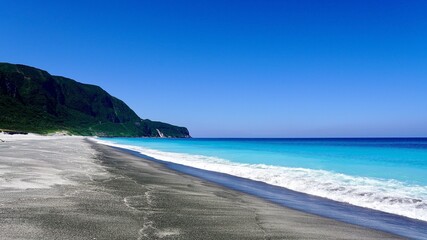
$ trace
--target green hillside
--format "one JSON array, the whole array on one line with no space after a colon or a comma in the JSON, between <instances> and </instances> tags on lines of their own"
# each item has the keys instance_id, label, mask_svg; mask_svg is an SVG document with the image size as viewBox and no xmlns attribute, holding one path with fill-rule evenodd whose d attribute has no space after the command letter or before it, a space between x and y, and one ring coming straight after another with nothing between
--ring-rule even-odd
<instances>
[{"instance_id":1,"label":"green hillside","mask_svg":"<svg viewBox=\"0 0 427 240\"><path fill-rule=\"evenodd\" d=\"M51 75L46 71L23 65L4 63L0 63L0 129L17 130L44 134L59 131L67 131L72 134L83 135L110 136L149 137L158 137L162 134L166 137L190 137L187 128L174 126L169 124L142 119L122 101L112 96L98 86L80 83L71 79Z\"/></svg>"}]
</instances>

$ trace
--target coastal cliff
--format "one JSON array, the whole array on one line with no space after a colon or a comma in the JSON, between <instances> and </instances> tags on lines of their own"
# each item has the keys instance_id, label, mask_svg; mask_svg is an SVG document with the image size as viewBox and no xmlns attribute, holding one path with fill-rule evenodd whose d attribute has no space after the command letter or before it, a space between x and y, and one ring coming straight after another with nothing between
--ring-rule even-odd
<instances>
[{"instance_id":1,"label":"coastal cliff","mask_svg":"<svg viewBox=\"0 0 427 240\"><path fill-rule=\"evenodd\" d=\"M165 137L186 138L191 137L187 128L141 118L121 100L114 97L98 86L81 83L68 78L50 75L48 72L32 67L18 64L0 63L0 129L23 131L46 134L60 131L78 135L101 136L146 137Z\"/></svg>"}]
</instances>

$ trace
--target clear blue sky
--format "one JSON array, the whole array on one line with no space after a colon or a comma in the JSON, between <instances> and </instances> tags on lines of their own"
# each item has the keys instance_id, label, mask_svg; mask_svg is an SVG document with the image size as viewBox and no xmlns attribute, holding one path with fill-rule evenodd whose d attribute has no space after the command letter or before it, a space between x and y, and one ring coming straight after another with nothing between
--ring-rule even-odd
<instances>
[{"instance_id":1,"label":"clear blue sky","mask_svg":"<svg viewBox=\"0 0 427 240\"><path fill-rule=\"evenodd\" d=\"M153 1L14 1L2 1L0 20L0 61L26 64L47 70L52 74L66 76L82 82L99 85L113 95L123 100L142 117L187 126L194 137L295 137L394 136L427 136L427 1L390 0L324 1L285 0L269 1Z\"/></svg>"}]
</instances>

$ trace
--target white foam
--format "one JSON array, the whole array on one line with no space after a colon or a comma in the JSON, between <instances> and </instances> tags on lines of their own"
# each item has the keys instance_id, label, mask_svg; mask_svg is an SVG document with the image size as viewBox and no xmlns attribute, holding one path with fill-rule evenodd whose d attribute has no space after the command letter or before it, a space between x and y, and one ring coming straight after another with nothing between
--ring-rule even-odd
<instances>
[{"instance_id":1,"label":"white foam","mask_svg":"<svg viewBox=\"0 0 427 240\"><path fill-rule=\"evenodd\" d=\"M180 153L166 152L135 146L125 145L97 139L93 140L99 143L129 149L154 158L206 170L224 173L287 188L292 190L351 204L354 205L373 209L421 220L427 221L427 186L412 185L394 180L380 179L353 176L321 170L316 170L301 168L292 168L259 164L246 164L230 162L224 159L199 155L193 155Z\"/></svg>"}]
</instances>

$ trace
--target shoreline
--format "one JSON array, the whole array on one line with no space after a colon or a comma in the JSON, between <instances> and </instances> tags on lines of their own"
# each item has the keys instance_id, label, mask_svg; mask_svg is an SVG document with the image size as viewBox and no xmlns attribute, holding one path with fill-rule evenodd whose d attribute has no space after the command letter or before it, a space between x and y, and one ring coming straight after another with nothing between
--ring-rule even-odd
<instances>
[{"instance_id":1,"label":"shoreline","mask_svg":"<svg viewBox=\"0 0 427 240\"><path fill-rule=\"evenodd\" d=\"M313 214L317 216L335 220L341 222L371 229L385 232L412 239L427 239L427 222L402 216L362 207L352 205L347 203L339 202L325 198L295 191L278 186L271 185L267 183L244 178L224 173L201 169L176 163L160 160L129 149L106 145L112 148L129 153L140 158L158 163L170 170L178 172L185 175L194 177L228 189L253 196L282 207L309 214Z\"/></svg>"},{"instance_id":2,"label":"shoreline","mask_svg":"<svg viewBox=\"0 0 427 240\"><path fill-rule=\"evenodd\" d=\"M167 200L171 203L183 201L190 206L195 200L199 200L196 205L206 204L210 207L200 207L196 209L187 209L194 215L185 217L181 216L179 222L185 222L198 217L194 213L200 211L207 213L205 209L213 209L208 213L218 218L223 217L227 220L231 216L234 218L227 224L221 223L222 227L219 229L211 223L199 226L197 231L205 227L207 232L228 231L228 226L233 225L238 225L231 232L250 231L246 227L252 225L257 227L259 231L255 231L251 226L251 233L245 236L242 232L236 235L223 234L218 234L214 239L225 237L228 239L240 239L244 238L261 239L265 238L270 239L294 238L303 239L372 239L384 238L388 239L401 238L392 234L372 229L362 227L284 207L254 196L249 195L199 178L169 168L163 164L138 156L132 156L125 150L95 143L94 148L98 151L108 155L109 160L118 163L119 156L127 155L126 160L128 161L133 158L132 164L121 162L128 167L132 165L138 169L141 169L138 165L147 167L147 165L156 169L157 173L166 176L157 176L161 179L163 195L167 188L171 188L170 191L175 193L165 193L170 197L177 198ZM200 194L209 194L207 199L192 199L191 194L199 195ZM223 205L232 205L227 207L227 213L220 210ZM178 189L186 193L179 196L174 192ZM174 209L167 208L168 215L173 214ZM243 211L249 211L249 216L244 217ZM250 215L256 215L252 222L247 219L251 219ZM190 239L194 234L190 234L183 239ZM204 220L204 217L199 216L198 223ZM182 232L193 231L192 228ZM165 178L172 182L166 182ZM215 206L211 206L213 201ZM168 225L167 228L174 227ZM160 222L159 225L165 224ZM218 211L219 216L216 216Z\"/></svg>"},{"instance_id":3,"label":"shoreline","mask_svg":"<svg viewBox=\"0 0 427 240\"><path fill-rule=\"evenodd\" d=\"M44 163L43 167L45 175L58 176L71 182L49 185L45 188L19 189L5 189L0 199L0 230L4 239L156 239L281 239L286 238L293 239L400 239L400 237L387 233L369 229L282 207L259 198L223 187L219 185L169 169L158 163L135 156L120 150L79 138L64 138L40 140L28 140L0 143L1 171L11 170L21 166L24 174L27 168L26 160L37 160L31 170L39 171L40 163ZM25 182L35 179L21 178ZM8 164L13 168L2 167ZM35 180L41 180L38 175Z\"/></svg>"},{"instance_id":4,"label":"shoreline","mask_svg":"<svg viewBox=\"0 0 427 240\"><path fill-rule=\"evenodd\" d=\"M422 160L427 158L426 150L417 151L420 146L426 147L426 140L408 143L404 141L390 141L352 140L336 141L288 140L284 139L272 140L235 139L231 140L218 139L208 140L203 139L181 140L152 140L120 138L112 139L98 138L94 141L104 144L136 151L146 156L165 161L214 172L226 174L268 184L345 204L387 213L421 221L427 224L426 191L426 182Z\"/></svg>"}]
</instances>

